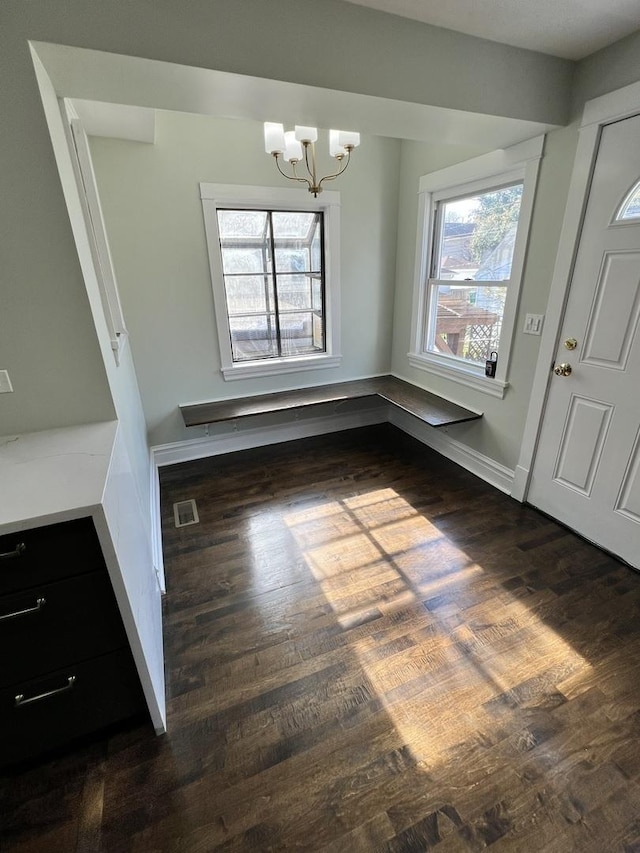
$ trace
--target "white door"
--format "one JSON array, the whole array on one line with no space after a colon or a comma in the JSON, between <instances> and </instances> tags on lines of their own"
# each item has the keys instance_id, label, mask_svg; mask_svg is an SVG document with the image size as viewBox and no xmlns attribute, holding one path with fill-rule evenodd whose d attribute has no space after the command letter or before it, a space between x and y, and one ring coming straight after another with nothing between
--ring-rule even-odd
<instances>
[{"instance_id":1,"label":"white door","mask_svg":"<svg viewBox=\"0 0 640 853\"><path fill-rule=\"evenodd\" d=\"M597 157L565 315L529 491L526 500L640 569L640 115L604 126Z\"/></svg>"}]
</instances>

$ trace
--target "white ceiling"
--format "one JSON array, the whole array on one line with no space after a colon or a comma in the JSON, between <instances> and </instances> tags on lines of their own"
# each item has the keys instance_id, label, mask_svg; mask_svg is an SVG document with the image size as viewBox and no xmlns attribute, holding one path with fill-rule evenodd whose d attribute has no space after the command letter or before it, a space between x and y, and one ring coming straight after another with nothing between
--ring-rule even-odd
<instances>
[{"instance_id":1,"label":"white ceiling","mask_svg":"<svg viewBox=\"0 0 640 853\"><path fill-rule=\"evenodd\" d=\"M640 3L636 0L443 0L349 0L345 1L483 38L574 60L579 60L640 28Z\"/></svg>"}]
</instances>

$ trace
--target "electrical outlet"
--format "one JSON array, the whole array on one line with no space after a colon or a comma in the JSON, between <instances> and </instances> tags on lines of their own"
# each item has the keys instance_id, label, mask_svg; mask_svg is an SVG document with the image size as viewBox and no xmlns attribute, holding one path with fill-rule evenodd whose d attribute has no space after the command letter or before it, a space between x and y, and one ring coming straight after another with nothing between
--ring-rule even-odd
<instances>
[{"instance_id":1,"label":"electrical outlet","mask_svg":"<svg viewBox=\"0 0 640 853\"><path fill-rule=\"evenodd\" d=\"M7 370L0 370L0 393L8 393L13 392L13 388L10 380L9 375Z\"/></svg>"},{"instance_id":2,"label":"electrical outlet","mask_svg":"<svg viewBox=\"0 0 640 853\"><path fill-rule=\"evenodd\" d=\"M544 315L530 314L526 314L523 332L527 334L537 335L541 334L544 317Z\"/></svg>"}]
</instances>

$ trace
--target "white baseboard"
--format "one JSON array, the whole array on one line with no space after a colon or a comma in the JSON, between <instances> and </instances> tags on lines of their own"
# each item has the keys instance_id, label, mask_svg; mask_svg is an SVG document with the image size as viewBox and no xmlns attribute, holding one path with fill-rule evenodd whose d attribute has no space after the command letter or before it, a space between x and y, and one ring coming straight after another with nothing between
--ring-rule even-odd
<instances>
[{"instance_id":1,"label":"white baseboard","mask_svg":"<svg viewBox=\"0 0 640 853\"><path fill-rule=\"evenodd\" d=\"M506 467L453 438L441 428L434 428L420 422L412 416L390 405L388 420L400 429L487 482L504 493L511 494L514 480L514 471Z\"/></svg>"},{"instance_id":2,"label":"white baseboard","mask_svg":"<svg viewBox=\"0 0 640 853\"><path fill-rule=\"evenodd\" d=\"M514 479L511 495L512 497L520 502L524 501L528 488L530 474L530 470L522 466L518 465L515 470Z\"/></svg>"}]
</instances>

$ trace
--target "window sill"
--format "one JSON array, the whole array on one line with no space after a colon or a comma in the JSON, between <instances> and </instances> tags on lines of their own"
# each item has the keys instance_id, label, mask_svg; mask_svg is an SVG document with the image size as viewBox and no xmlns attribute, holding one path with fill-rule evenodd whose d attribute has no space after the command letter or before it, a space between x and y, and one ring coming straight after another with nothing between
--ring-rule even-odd
<instances>
[{"instance_id":1,"label":"window sill","mask_svg":"<svg viewBox=\"0 0 640 853\"><path fill-rule=\"evenodd\" d=\"M472 369L445 364L441 361L424 353L418 354L409 352L408 357L411 366L469 387L475 390L503 400L508 383L497 378L488 378L483 374Z\"/></svg>"},{"instance_id":2,"label":"window sill","mask_svg":"<svg viewBox=\"0 0 640 853\"><path fill-rule=\"evenodd\" d=\"M300 372L310 370L340 367L342 356L322 354L316 356L274 359L245 363L238 363L221 368L225 381L247 378L278 375L284 373Z\"/></svg>"}]
</instances>

